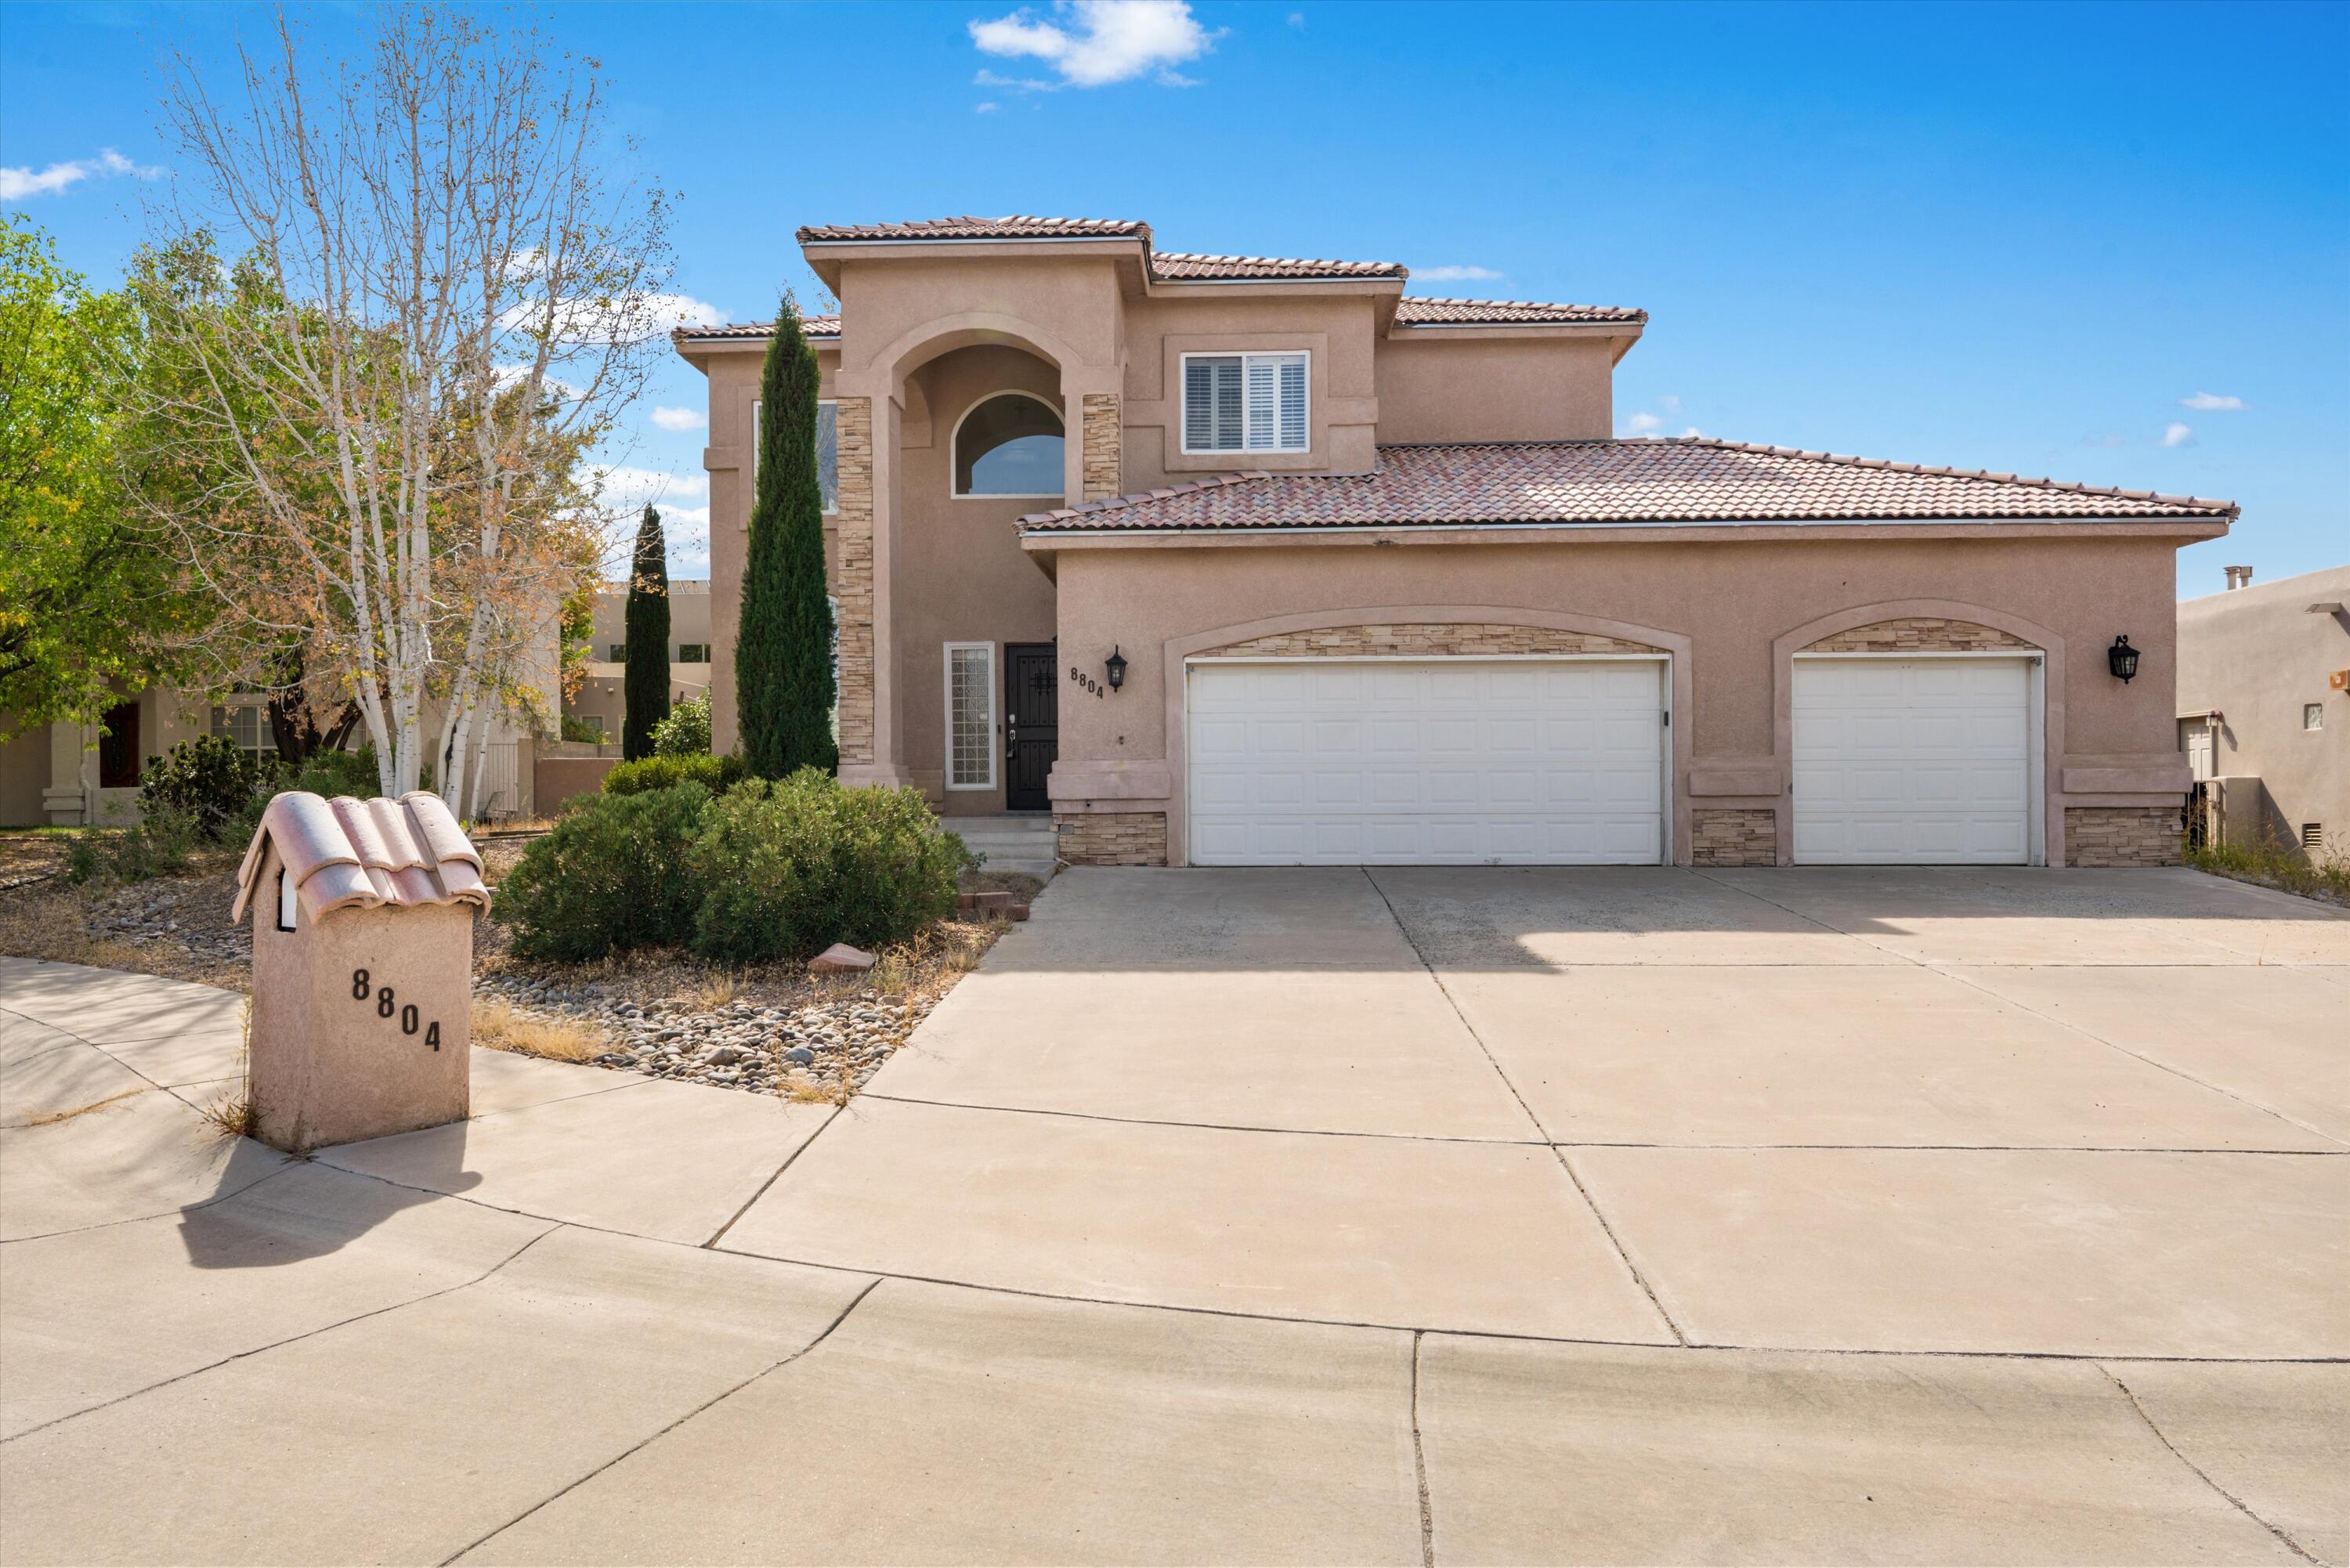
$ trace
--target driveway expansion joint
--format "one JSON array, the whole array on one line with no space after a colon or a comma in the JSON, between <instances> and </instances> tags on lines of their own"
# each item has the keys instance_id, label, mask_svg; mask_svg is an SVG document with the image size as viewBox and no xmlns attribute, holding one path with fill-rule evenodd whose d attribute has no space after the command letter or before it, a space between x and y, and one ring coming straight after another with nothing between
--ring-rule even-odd
<instances>
[{"instance_id":1,"label":"driveway expansion joint","mask_svg":"<svg viewBox=\"0 0 2350 1568\"><path fill-rule=\"evenodd\" d=\"M440 1568L446 1568L656 1441L762 1379L809 1354L825 1342L883 1282L883 1276L875 1276L806 1344L728 1387L579 1476L524 1511L443 1559Z\"/></svg>"},{"instance_id":2,"label":"driveway expansion joint","mask_svg":"<svg viewBox=\"0 0 2350 1568\"><path fill-rule=\"evenodd\" d=\"M1538 1134L1549 1144L1551 1152L1625 1268L1679 1345L1688 1345L1687 1334L1665 1306L1658 1292L1633 1259L1563 1149L1549 1138L1549 1131L1472 1024L1459 1002L1420 947L1368 866L1361 867L1365 878L1378 896L1401 935L1451 1009L1455 1016Z\"/></svg>"},{"instance_id":3,"label":"driveway expansion joint","mask_svg":"<svg viewBox=\"0 0 2350 1568\"><path fill-rule=\"evenodd\" d=\"M2261 1515L2219 1482L2176 1447L2123 1379L2111 1367L2099 1361L2096 1367L2124 1397L2136 1415L2168 1452L2214 1492L2266 1532L2306 1563L2324 1568L2324 1561L2302 1546L2291 1534Z\"/></svg>"}]
</instances>

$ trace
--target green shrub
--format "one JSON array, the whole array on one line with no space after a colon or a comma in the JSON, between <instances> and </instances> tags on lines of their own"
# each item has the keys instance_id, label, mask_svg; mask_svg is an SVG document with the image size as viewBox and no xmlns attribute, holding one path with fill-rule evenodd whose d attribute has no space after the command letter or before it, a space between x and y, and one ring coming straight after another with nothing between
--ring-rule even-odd
<instances>
[{"instance_id":1,"label":"green shrub","mask_svg":"<svg viewBox=\"0 0 2350 1568\"><path fill-rule=\"evenodd\" d=\"M134 883L179 873L190 866L196 847L208 836L202 820L195 814L164 804L143 807L140 823L123 829L89 829L79 834L68 850L64 874L68 883L80 884L100 879Z\"/></svg>"},{"instance_id":2,"label":"green shrub","mask_svg":"<svg viewBox=\"0 0 2350 1568\"><path fill-rule=\"evenodd\" d=\"M139 790L142 821L160 811L182 812L192 819L198 834L215 840L243 821L254 796L266 787L270 771L224 736L206 735L175 744L164 755L149 758Z\"/></svg>"},{"instance_id":3,"label":"green shrub","mask_svg":"<svg viewBox=\"0 0 2350 1568\"><path fill-rule=\"evenodd\" d=\"M689 782L701 784L713 794L722 793L747 776L746 765L739 753L716 757L706 753L687 756L660 755L616 764L605 776L602 792L609 795L623 795L671 787Z\"/></svg>"},{"instance_id":4,"label":"green shrub","mask_svg":"<svg viewBox=\"0 0 2350 1568\"><path fill-rule=\"evenodd\" d=\"M712 803L691 859L702 893L693 943L696 952L726 963L805 958L838 940L874 950L905 940L953 909L959 876L973 860L959 837L945 832L917 789L844 788L827 774L806 767L778 782L743 782Z\"/></svg>"},{"instance_id":5,"label":"green shrub","mask_svg":"<svg viewBox=\"0 0 2350 1568\"><path fill-rule=\"evenodd\" d=\"M371 743L354 751L316 753L294 769L281 769L280 789L309 792L331 798L339 794L371 799L381 792L376 753Z\"/></svg>"},{"instance_id":6,"label":"green shrub","mask_svg":"<svg viewBox=\"0 0 2350 1568\"><path fill-rule=\"evenodd\" d=\"M602 743L605 740L600 718L593 719L566 714L560 718L560 740L565 742Z\"/></svg>"},{"instance_id":7,"label":"green shrub","mask_svg":"<svg viewBox=\"0 0 2350 1568\"><path fill-rule=\"evenodd\" d=\"M629 794L586 795L567 804L549 833L532 842L497 888L493 909L515 928L514 950L521 957L579 961L639 947L683 947L692 937L697 899L687 855L711 803L710 791L695 782Z\"/></svg>"},{"instance_id":8,"label":"green shrub","mask_svg":"<svg viewBox=\"0 0 2350 1568\"><path fill-rule=\"evenodd\" d=\"M651 732L652 755L665 757L680 757L706 754L712 750L712 727L710 699L706 693L673 705L667 717L654 725Z\"/></svg>"}]
</instances>

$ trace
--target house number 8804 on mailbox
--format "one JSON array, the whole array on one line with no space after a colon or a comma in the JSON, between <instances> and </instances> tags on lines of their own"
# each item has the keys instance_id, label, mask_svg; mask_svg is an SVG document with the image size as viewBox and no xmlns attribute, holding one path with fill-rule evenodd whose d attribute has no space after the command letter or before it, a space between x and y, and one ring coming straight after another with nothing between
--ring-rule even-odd
<instances>
[{"instance_id":1,"label":"house number 8804 on mailbox","mask_svg":"<svg viewBox=\"0 0 2350 1568\"><path fill-rule=\"evenodd\" d=\"M432 1127L463 1118L469 1113L470 1018L473 920L490 901L476 849L438 796L418 791L396 800L333 799L290 792L271 801L241 869L235 917L254 920L254 995L247 1072L255 1136L279 1147L303 1149Z\"/></svg>"}]
</instances>

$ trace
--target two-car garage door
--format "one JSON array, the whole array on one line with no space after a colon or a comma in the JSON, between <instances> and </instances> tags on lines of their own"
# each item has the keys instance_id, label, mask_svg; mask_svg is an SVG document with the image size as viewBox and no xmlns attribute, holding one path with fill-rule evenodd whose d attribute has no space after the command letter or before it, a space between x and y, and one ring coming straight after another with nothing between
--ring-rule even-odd
<instances>
[{"instance_id":1,"label":"two-car garage door","mask_svg":"<svg viewBox=\"0 0 2350 1568\"><path fill-rule=\"evenodd\" d=\"M1522 864L1658 864L1664 857L1665 662L1660 659L1489 659L1458 657L1419 660L1289 659L1250 662L1195 662L1187 670L1191 862L1200 865Z\"/></svg>"}]
</instances>

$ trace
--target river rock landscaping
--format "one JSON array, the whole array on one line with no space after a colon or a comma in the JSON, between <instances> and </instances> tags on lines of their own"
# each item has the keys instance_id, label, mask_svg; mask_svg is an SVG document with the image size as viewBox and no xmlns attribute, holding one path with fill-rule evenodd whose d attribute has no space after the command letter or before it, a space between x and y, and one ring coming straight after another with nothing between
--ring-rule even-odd
<instances>
[{"instance_id":1,"label":"river rock landscaping","mask_svg":"<svg viewBox=\"0 0 2350 1568\"><path fill-rule=\"evenodd\" d=\"M656 1077L835 1103L853 1096L1007 927L992 909L934 923L913 940L883 951L875 969L861 975L811 976L796 962L724 967L671 951L644 952L580 965L525 960L513 954L511 929L494 919L476 923L476 1044ZM251 928L227 919L234 888L235 852L203 850L182 872L131 883L70 883L59 871L68 836L7 836L12 883L0 890L0 952L161 975L242 991L250 988ZM485 874L495 889L527 839L484 838ZM1036 886L1032 879L979 872L967 880L972 889L1009 889L1024 902Z\"/></svg>"}]
</instances>

